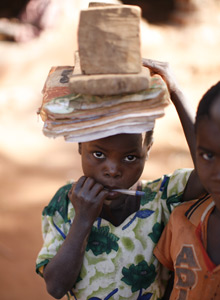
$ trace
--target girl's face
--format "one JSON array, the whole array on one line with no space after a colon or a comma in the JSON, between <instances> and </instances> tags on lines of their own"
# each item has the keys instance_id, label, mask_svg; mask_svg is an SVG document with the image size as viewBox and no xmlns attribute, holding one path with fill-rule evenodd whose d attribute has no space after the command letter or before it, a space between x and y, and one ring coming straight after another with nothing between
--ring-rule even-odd
<instances>
[{"instance_id":1,"label":"girl's face","mask_svg":"<svg viewBox=\"0 0 220 300\"><path fill-rule=\"evenodd\" d=\"M200 179L207 192L211 194L214 200L219 211L220 211L220 128L219 124L212 120L207 117L203 117L199 122L197 126L196 137L196 168Z\"/></svg>"},{"instance_id":2,"label":"girl's face","mask_svg":"<svg viewBox=\"0 0 220 300\"><path fill-rule=\"evenodd\" d=\"M128 189L138 181L143 171L148 150L146 145L144 145L141 134L120 134L89 142L79 144L79 153L81 154L83 171L85 176L91 177L106 188L110 190L115 189ZM112 198L117 195L112 194Z\"/></svg>"}]
</instances>

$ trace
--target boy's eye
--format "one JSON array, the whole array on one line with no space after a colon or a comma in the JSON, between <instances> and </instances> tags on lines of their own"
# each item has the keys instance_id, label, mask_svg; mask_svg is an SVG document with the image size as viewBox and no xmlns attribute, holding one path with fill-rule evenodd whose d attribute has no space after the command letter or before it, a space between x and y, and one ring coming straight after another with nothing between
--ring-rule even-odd
<instances>
[{"instance_id":1,"label":"boy's eye","mask_svg":"<svg viewBox=\"0 0 220 300\"><path fill-rule=\"evenodd\" d=\"M214 159L214 155L211 153L206 152L208 153L203 153L202 156L205 160L209 161Z\"/></svg>"},{"instance_id":2,"label":"boy's eye","mask_svg":"<svg viewBox=\"0 0 220 300\"><path fill-rule=\"evenodd\" d=\"M97 152L93 152L93 156L96 158L100 159L105 157L103 153L99 151L95 151Z\"/></svg>"},{"instance_id":3,"label":"boy's eye","mask_svg":"<svg viewBox=\"0 0 220 300\"><path fill-rule=\"evenodd\" d=\"M125 161L132 162L136 160L138 158L134 155L129 155L125 157Z\"/></svg>"}]
</instances>

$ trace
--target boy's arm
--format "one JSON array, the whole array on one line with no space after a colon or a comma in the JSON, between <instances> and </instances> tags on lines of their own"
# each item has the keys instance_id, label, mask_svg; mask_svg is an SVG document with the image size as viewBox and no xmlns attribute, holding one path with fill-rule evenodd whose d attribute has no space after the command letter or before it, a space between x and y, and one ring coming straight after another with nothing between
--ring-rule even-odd
<instances>
[{"instance_id":1,"label":"boy's arm","mask_svg":"<svg viewBox=\"0 0 220 300\"><path fill-rule=\"evenodd\" d=\"M171 293L173 288L174 282L174 271L173 273L172 271L171 276L168 282L164 295L162 299L163 300L169 300L170 298Z\"/></svg>"},{"instance_id":2,"label":"boy's arm","mask_svg":"<svg viewBox=\"0 0 220 300\"><path fill-rule=\"evenodd\" d=\"M195 168L196 164L196 140L194 126L195 115L191 107L187 101L184 95L180 89L174 76L170 68L168 63L143 58L142 60L143 66L148 67L152 74L156 74L160 75L166 84L172 101L174 105L179 116L190 151L193 162ZM199 197L206 192L205 191L199 179L195 170L194 170L191 175L187 184L183 197L183 201L191 200Z\"/></svg>"},{"instance_id":3,"label":"boy's arm","mask_svg":"<svg viewBox=\"0 0 220 300\"><path fill-rule=\"evenodd\" d=\"M89 235L93 224L101 212L102 206L107 193L107 191L103 189L103 186L97 183L91 178L87 178L83 176L79 180L75 186L73 186L69 193L69 197L75 209L75 216L69 232L58 252L51 260L45 268L43 274L46 284L48 293L51 294L54 298L59 299L63 297L68 291L72 289L77 279L81 269L84 255Z\"/></svg>"}]
</instances>

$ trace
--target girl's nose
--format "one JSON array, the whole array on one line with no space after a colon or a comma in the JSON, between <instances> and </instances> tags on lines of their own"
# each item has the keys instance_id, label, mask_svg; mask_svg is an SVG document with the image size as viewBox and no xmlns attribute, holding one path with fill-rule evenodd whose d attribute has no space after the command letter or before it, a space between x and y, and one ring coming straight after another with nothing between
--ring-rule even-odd
<instances>
[{"instance_id":1,"label":"girl's nose","mask_svg":"<svg viewBox=\"0 0 220 300\"><path fill-rule=\"evenodd\" d=\"M107 177L114 177L112 178L120 177L121 175L120 166L119 164L115 162L110 161L106 163L104 170L104 175Z\"/></svg>"}]
</instances>

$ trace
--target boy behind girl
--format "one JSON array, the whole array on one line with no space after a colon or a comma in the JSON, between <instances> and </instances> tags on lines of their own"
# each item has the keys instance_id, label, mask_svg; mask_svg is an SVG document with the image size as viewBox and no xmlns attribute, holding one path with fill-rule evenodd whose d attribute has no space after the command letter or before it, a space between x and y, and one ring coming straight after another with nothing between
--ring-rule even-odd
<instances>
[{"instance_id":1,"label":"boy behind girl","mask_svg":"<svg viewBox=\"0 0 220 300\"><path fill-rule=\"evenodd\" d=\"M183 300L194 299L220 299L220 122L220 81L208 90L199 103L195 124L196 142L196 170L200 180L206 190L207 195L198 200L187 203L180 206L172 213L168 224L163 233L160 240L155 249L154 253L160 262L169 269L174 272L174 282L172 292L168 288L165 299L179 299Z\"/></svg>"}]
</instances>

